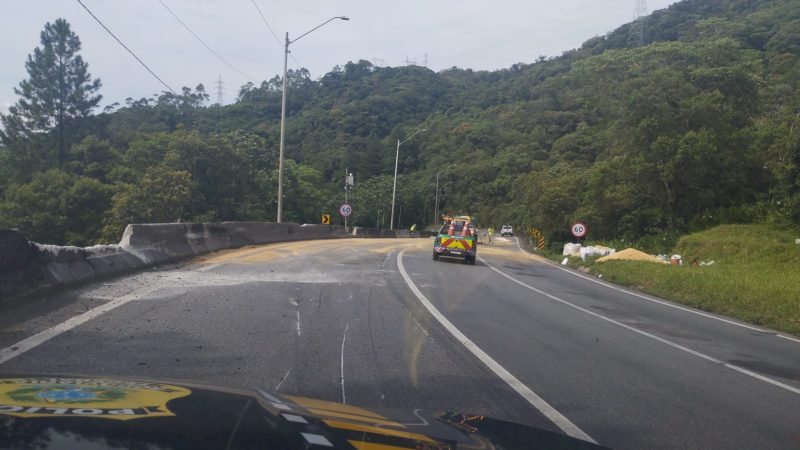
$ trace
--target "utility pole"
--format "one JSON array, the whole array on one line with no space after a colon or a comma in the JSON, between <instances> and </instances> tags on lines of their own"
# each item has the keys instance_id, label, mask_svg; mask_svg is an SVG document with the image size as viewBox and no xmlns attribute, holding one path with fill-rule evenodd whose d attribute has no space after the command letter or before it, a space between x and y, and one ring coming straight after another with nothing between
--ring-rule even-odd
<instances>
[{"instance_id":1,"label":"utility pole","mask_svg":"<svg viewBox=\"0 0 800 450\"><path fill-rule=\"evenodd\" d=\"M285 138L286 105L287 85L288 58L289 52L289 45L293 43L330 22L337 19L345 21L350 19L344 16L337 16L326 21L306 32L293 40L289 40L289 32L285 33L284 54L284 61L282 85L281 117L280 130L278 176L278 193L277 212L276 223L282 223L283 201L283 174L284 170Z\"/></svg>"},{"instance_id":2,"label":"utility pole","mask_svg":"<svg viewBox=\"0 0 800 450\"><path fill-rule=\"evenodd\" d=\"M285 128L286 102L286 83L288 63L288 58L290 41L288 31L285 35L284 58L284 67L282 81L282 91L281 114L280 130L279 151L278 195L277 214L277 223L282 223L283 198L283 174L284 168Z\"/></svg>"}]
</instances>

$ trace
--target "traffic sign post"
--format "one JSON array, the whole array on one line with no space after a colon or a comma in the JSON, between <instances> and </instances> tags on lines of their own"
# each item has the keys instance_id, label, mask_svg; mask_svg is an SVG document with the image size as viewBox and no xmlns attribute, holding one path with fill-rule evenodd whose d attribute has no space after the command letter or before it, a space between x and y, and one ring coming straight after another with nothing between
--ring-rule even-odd
<instances>
[{"instance_id":1,"label":"traffic sign post","mask_svg":"<svg viewBox=\"0 0 800 450\"><path fill-rule=\"evenodd\" d=\"M579 240L585 237L588 231L588 227L583 222L577 222L571 225L571 233L575 238Z\"/></svg>"},{"instance_id":2,"label":"traffic sign post","mask_svg":"<svg viewBox=\"0 0 800 450\"><path fill-rule=\"evenodd\" d=\"M540 251L544 250L545 242L545 238L539 229L532 227L528 229L528 233L531 239L534 240L537 248Z\"/></svg>"},{"instance_id":3,"label":"traffic sign post","mask_svg":"<svg viewBox=\"0 0 800 450\"><path fill-rule=\"evenodd\" d=\"M330 225L330 215L328 214L322 214L321 217L321 224L326 225Z\"/></svg>"},{"instance_id":4,"label":"traffic sign post","mask_svg":"<svg viewBox=\"0 0 800 450\"><path fill-rule=\"evenodd\" d=\"M339 213L341 216L346 218L352 214L352 209L351 205L347 204L342 204L339 209Z\"/></svg>"},{"instance_id":5,"label":"traffic sign post","mask_svg":"<svg viewBox=\"0 0 800 450\"><path fill-rule=\"evenodd\" d=\"M354 178L353 174L346 168L345 175L345 184L344 188L345 192L345 200L344 204L349 206L348 197L349 192L353 189L354 182ZM347 218L350 214L341 214L344 218L344 226L347 231Z\"/></svg>"}]
</instances>

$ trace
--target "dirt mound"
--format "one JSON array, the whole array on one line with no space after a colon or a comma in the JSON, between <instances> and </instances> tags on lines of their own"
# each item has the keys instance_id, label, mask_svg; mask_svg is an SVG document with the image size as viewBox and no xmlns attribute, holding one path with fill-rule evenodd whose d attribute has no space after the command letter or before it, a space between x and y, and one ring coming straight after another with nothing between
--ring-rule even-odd
<instances>
[{"instance_id":1,"label":"dirt mound","mask_svg":"<svg viewBox=\"0 0 800 450\"><path fill-rule=\"evenodd\" d=\"M621 260L642 261L660 263L665 263L655 257L634 248L628 248L621 251L597 259L597 262L603 262L613 260Z\"/></svg>"}]
</instances>

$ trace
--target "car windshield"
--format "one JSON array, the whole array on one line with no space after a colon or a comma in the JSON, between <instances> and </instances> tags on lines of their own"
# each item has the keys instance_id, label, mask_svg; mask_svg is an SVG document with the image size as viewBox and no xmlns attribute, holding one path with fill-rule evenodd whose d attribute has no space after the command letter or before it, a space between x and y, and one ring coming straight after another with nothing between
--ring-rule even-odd
<instances>
[{"instance_id":1,"label":"car windshield","mask_svg":"<svg viewBox=\"0 0 800 450\"><path fill-rule=\"evenodd\" d=\"M530 443L501 438L506 421L612 448L798 448L800 433L800 0L421 1L198 1L4 0L0 7L0 301L0 448L94 447L169 448L130 440L147 420L203 441L212 431L184 415L197 410L226 430L279 429L325 437L332 447L371 449L422 448L531 448ZM199 385L249 393L215 404L216 391L173 397ZM326 448L322 438L298 436L300 447ZM27 430L39 437L25 442L2 437ZM100 425L85 425L80 416L97 416ZM432 438L419 428L448 429ZM99 436L113 427L121 440ZM497 440L476 440L483 430Z\"/></svg>"}]
</instances>

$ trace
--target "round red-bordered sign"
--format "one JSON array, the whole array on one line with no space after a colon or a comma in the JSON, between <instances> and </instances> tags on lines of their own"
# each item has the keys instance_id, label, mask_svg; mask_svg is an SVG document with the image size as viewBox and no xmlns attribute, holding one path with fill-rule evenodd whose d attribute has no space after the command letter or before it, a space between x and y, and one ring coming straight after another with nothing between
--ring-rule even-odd
<instances>
[{"instance_id":1,"label":"round red-bordered sign","mask_svg":"<svg viewBox=\"0 0 800 450\"><path fill-rule=\"evenodd\" d=\"M351 215L352 213L352 209L351 205L348 204L344 204L340 206L339 210L339 214L343 217L347 217Z\"/></svg>"},{"instance_id":2,"label":"round red-bordered sign","mask_svg":"<svg viewBox=\"0 0 800 450\"><path fill-rule=\"evenodd\" d=\"M580 222L575 222L571 227L571 233L574 237L579 238L585 237L588 231L588 228L584 223Z\"/></svg>"}]
</instances>

